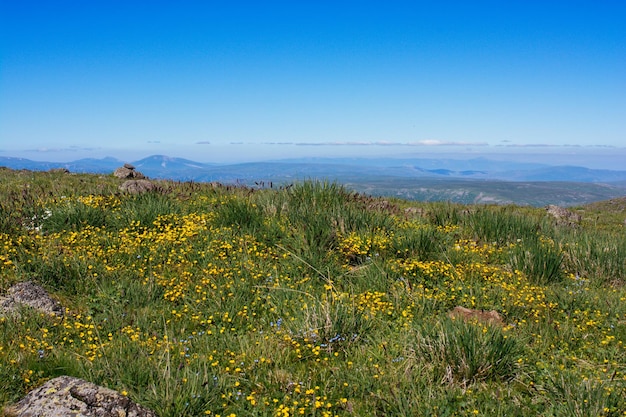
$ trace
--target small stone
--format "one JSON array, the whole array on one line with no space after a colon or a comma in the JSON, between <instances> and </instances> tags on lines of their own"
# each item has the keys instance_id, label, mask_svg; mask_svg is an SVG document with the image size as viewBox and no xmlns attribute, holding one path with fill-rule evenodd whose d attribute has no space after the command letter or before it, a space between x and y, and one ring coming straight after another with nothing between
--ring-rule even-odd
<instances>
[{"instance_id":1,"label":"small stone","mask_svg":"<svg viewBox=\"0 0 626 417\"><path fill-rule=\"evenodd\" d=\"M503 326L504 322L501 316L497 311L493 310L490 311L471 309L460 306L458 306L451 310L448 314L449 317L455 319L460 319L467 322L475 321L483 323L495 325L499 326Z\"/></svg>"}]
</instances>

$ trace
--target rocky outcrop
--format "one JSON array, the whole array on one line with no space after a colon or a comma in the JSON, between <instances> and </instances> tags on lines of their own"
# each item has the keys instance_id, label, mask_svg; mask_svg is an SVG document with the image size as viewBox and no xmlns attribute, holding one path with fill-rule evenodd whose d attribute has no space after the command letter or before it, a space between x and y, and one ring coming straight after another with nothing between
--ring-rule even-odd
<instances>
[{"instance_id":1,"label":"rocky outcrop","mask_svg":"<svg viewBox=\"0 0 626 417\"><path fill-rule=\"evenodd\" d=\"M148 180L142 179L137 180L127 180L119 187L121 191L126 192L133 194L139 194L150 191L156 190L159 188L155 184Z\"/></svg>"},{"instance_id":2,"label":"rocky outcrop","mask_svg":"<svg viewBox=\"0 0 626 417\"><path fill-rule=\"evenodd\" d=\"M451 310L448 314L449 317L455 319L460 319L469 322L474 321L482 323L500 326L504 326L504 322L501 315L497 311L493 310L489 311L471 309L460 306L458 306Z\"/></svg>"},{"instance_id":3,"label":"rocky outcrop","mask_svg":"<svg viewBox=\"0 0 626 417\"><path fill-rule=\"evenodd\" d=\"M132 401L127 397L118 392L75 377L63 376L50 380L38 388L30 392L16 404L3 410L4 415L12 417L64 417L68 416L79 417L156 417L156 413Z\"/></svg>"},{"instance_id":4,"label":"rocky outcrop","mask_svg":"<svg viewBox=\"0 0 626 417\"><path fill-rule=\"evenodd\" d=\"M124 166L118 168L114 171L113 175L118 178L125 179L142 179L146 177L143 174L136 170L134 166L130 164L124 164Z\"/></svg>"},{"instance_id":5,"label":"rocky outcrop","mask_svg":"<svg viewBox=\"0 0 626 417\"><path fill-rule=\"evenodd\" d=\"M14 285L8 289L6 296L0 298L0 314L14 313L24 306L28 306L47 314L51 314L63 316L63 307L57 301L53 300L44 288L37 284L31 281L26 281Z\"/></svg>"},{"instance_id":6,"label":"rocky outcrop","mask_svg":"<svg viewBox=\"0 0 626 417\"><path fill-rule=\"evenodd\" d=\"M405 215L410 216L412 215L420 217L424 215L425 211L424 209L416 207L408 207L404 209L404 211Z\"/></svg>"},{"instance_id":7,"label":"rocky outcrop","mask_svg":"<svg viewBox=\"0 0 626 417\"><path fill-rule=\"evenodd\" d=\"M564 208L554 205L548 205L546 208L547 213L554 217L558 223L556 224L571 226L576 226L581 222L582 218L580 215Z\"/></svg>"}]
</instances>

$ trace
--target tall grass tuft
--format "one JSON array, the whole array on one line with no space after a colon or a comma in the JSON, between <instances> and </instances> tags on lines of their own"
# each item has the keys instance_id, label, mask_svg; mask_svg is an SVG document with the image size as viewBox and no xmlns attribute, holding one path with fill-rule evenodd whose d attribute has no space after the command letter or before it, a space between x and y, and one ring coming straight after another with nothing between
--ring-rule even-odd
<instances>
[{"instance_id":1,"label":"tall grass tuft","mask_svg":"<svg viewBox=\"0 0 626 417\"><path fill-rule=\"evenodd\" d=\"M17 265L22 275L58 290L63 290L73 294L83 294L93 284L93 280L89 273L89 268L88 261L66 256L66 253L58 253L46 259L40 259L30 262L23 262Z\"/></svg>"},{"instance_id":2,"label":"tall grass tuft","mask_svg":"<svg viewBox=\"0 0 626 417\"><path fill-rule=\"evenodd\" d=\"M565 415L575 417L610 416L620 416L624 415L623 403L622 399L626 392L626 388L611 381L596 381L588 379L582 381L567 371L557 375L550 377L546 387L547 392L551 394L552 400L548 411L549 415Z\"/></svg>"},{"instance_id":3,"label":"tall grass tuft","mask_svg":"<svg viewBox=\"0 0 626 417\"><path fill-rule=\"evenodd\" d=\"M333 306L326 305L326 309L322 309L309 317L310 324L317 323L322 324L319 319L324 317L324 324L318 328L318 334L323 342L340 344L347 343L351 343L357 340L367 340L369 334L373 326L372 320L368 319L362 312L358 311L355 307L340 303ZM317 314L322 312L322 317Z\"/></svg>"},{"instance_id":4,"label":"tall grass tuft","mask_svg":"<svg viewBox=\"0 0 626 417\"><path fill-rule=\"evenodd\" d=\"M401 258L411 258L421 260L425 260L442 251L447 236L439 231L434 227L428 225L407 230L392 241L392 249L395 255Z\"/></svg>"},{"instance_id":5,"label":"tall grass tuft","mask_svg":"<svg viewBox=\"0 0 626 417\"><path fill-rule=\"evenodd\" d=\"M291 225L301 229L303 233L303 247L309 254L322 255L332 246L335 237L332 229L333 219L336 223L341 217L344 200L340 197L343 191L341 187L334 183L307 182L296 185L289 190L287 202L287 216Z\"/></svg>"},{"instance_id":6,"label":"tall grass tuft","mask_svg":"<svg viewBox=\"0 0 626 417\"><path fill-rule=\"evenodd\" d=\"M523 352L522 345L514 336L505 333L500 327L469 323L459 320L452 320L446 319L429 331L419 337L414 353L434 365L437 378L443 383L458 384L464 387L474 383L485 381L509 381L516 377L519 370L518 361Z\"/></svg>"},{"instance_id":7,"label":"tall grass tuft","mask_svg":"<svg viewBox=\"0 0 626 417\"><path fill-rule=\"evenodd\" d=\"M460 223L464 215L464 210L463 206L449 202L445 202L441 203L429 203L427 213L432 224L443 227L447 226L456 225Z\"/></svg>"},{"instance_id":8,"label":"tall grass tuft","mask_svg":"<svg viewBox=\"0 0 626 417\"><path fill-rule=\"evenodd\" d=\"M282 209L292 231L292 239L288 239L290 249L316 268L323 270L328 263L329 252L336 247L338 235L356 231L372 233L376 230L385 229L391 222L389 216L377 211L364 210L359 204L358 195L347 191L343 186L335 183L313 181L296 184L287 191L287 196Z\"/></svg>"},{"instance_id":9,"label":"tall grass tuft","mask_svg":"<svg viewBox=\"0 0 626 417\"><path fill-rule=\"evenodd\" d=\"M128 196L122 200L116 216L117 222L124 225L129 225L133 222L140 224L144 227L152 227L155 220L161 216L176 214L181 212L181 207L173 196L156 191L151 191L136 195Z\"/></svg>"},{"instance_id":10,"label":"tall grass tuft","mask_svg":"<svg viewBox=\"0 0 626 417\"><path fill-rule=\"evenodd\" d=\"M590 279L594 282L599 284L614 283L619 283L623 284L626 276L626 235L622 233L617 235L604 232L594 232L592 235L588 234L575 235L564 248L564 265L568 270L581 276Z\"/></svg>"},{"instance_id":11,"label":"tall grass tuft","mask_svg":"<svg viewBox=\"0 0 626 417\"><path fill-rule=\"evenodd\" d=\"M464 218L464 223L473 234L473 238L488 243L495 243L500 245L520 241L533 241L537 239L541 231L547 228L547 223L540 220L536 220L529 216L519 213L516 208L508 207L497 207L477 206L473 212Z\"/></svg>"},{"instance_id":12,"label":"tall grass tuft","mask_svg":"<svg viewBox=\"0 0 626 417\"><path fill-rule=\"evenodd\" d=\"M287 324L291 334L298 338L305 340L318 346L323 350L334 351L348 346L354 343L367 340L374 327L374 321L353 305L343 302L328 299L316 303L306 308L301 322Z\"/></svg>"},{"instance_id":13,"label":"tall grass tuft","mask_svg":"<svg viewBox=\"0 0 626 417\"><path fill-rule=\"evenodd\" d=\"M259 208L248 200L237 198L231 198L219 205L216 210L217 216L215 220L217 225L225 227L233 227L252 233L259 231L263 227L264 214Z\"/></svg>"},{"instance_id":14,"label":"tall grass tuft","mask_svg":"<svg viewBox=\"0 0 626 417\"><path fill-rule=\"evenodd\" d=\"M537 241L523 245L516 246L511 253L510 264L513 269L521 271L528 277L531 282L541 285L546 285L556 283L562 280L564 275L562 267L564 256L563 252L553 242Z\"/></svg>"},{"instance_id":15,"label":"tall grass tuft","mask_svg":"<svg viewBox=\"0 0 626 417\"><path fill-rule=\"evenodd\" d=\"M104 209L97 207L92 207L78 201L71 201L67 200L65 204L56 206L54 210L45 211L41 217L41 227L42 231L55 233L67 230L80 230L86 226L99 227L105 226L109 217L110 217Z\"/></svg>"}]
</instances>

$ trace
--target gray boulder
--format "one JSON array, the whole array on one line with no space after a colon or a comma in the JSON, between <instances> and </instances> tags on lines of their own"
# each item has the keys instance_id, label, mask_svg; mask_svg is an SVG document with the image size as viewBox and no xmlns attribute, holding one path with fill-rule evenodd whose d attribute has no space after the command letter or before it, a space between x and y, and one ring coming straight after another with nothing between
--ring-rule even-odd
<instances>
[{"instance_id":1,"label":"gray boulder","mask_svg":"<svg viewBox=\"0 0 626 417\"><path fill-rule=\"evenodd\" d=\"M581 215L561 207L554 205L548 205L546 208L547 213L556 219L558 225L574 226L579 225L582 219Z\"/></svg>"},{"instance_id":2,"label":"gray boulder","mask_svg":"<svg viewBox=\"0 0 626 417\"><path fill-rule=\"evenodd\" d=\"M127 397L118 392L75 377L65 376L60 376L49 381L28 393L25 397L16 404L3 410L4 415L11 417L65 417L69 416L76 417L156 417L156 413L132 401Z\"/></svg>"},{"instance_id":3,"label":"gray boulder","mask_svg":"<svg viewBox=\"0 0 626 417\"><path fill-rule=\"evenodd\" d=\"M119 187L121 191L127 192L133 194L140 194L146 192L155 190L158 188L155 184L148 180L142 179L136 180L127 180Z\"/></svg>"},{"instance_id":4,"label":"gray boulder","mask_svg":"<svg viewBox=\"0 0 626 417\"><path fill-rule=\"evenodd\" d=\"M14 285L8 289L6 296L0 298L0 314L13 313L17 312L21 306L28 306L47 314L53 314L58 316L62 316L64 311L63 307L56 301L52 299L45 289L39 285L31 281L26 281Z\"/></svg>"}]
</instances>

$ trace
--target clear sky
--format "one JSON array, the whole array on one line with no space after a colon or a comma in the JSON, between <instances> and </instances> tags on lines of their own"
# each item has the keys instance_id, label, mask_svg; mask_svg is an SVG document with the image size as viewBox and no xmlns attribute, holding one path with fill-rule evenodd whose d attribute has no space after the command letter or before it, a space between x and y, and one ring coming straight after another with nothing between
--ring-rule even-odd
<instances>
[{"instance_id":1,"label":"clear sky","mask_svg":"<svg viewBox=\"0 0 626 417\"><path fill-rule=\"evenodd\" d=\"M15 156L38 160L65 161L86 157L113 156L127 161L158 153L212 163L309 156L421 156L432 153L487 155L496 153L575 154L583 161L586 154L626 155L626 1L409 1L405 2L331 1L132 1L0 0L0 156Z\"/></svg>"}]
</instances>

